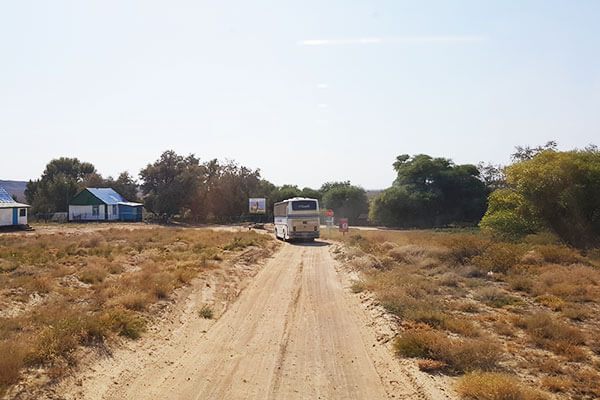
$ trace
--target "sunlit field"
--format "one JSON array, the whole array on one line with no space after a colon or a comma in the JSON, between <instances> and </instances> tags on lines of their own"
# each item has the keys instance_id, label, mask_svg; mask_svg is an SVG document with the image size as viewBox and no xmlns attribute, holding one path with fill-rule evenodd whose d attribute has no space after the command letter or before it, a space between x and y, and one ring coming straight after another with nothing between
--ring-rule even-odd
<instances>
[{"instance_id":1,"label":"sunlit field","mask_svg":"<svg viewBox=\"0 0 600 400\"><path fill-rule=\"evenodd\" d=\"M268 236L252 232L235 232L192 229L150 228L146 229L113 229L60 232L50 234L0 235L0 394L16 383L27 368L41 368L50 379L58 378L77 362L76 350L84 346L103 346L118 338L136 339L142 335L163 304L170 301L176 289L189 284L196 276L216 270L230 257L251 246L262 248L271 240ZM198 310L205 317L212 317L212 309Z\"/></svg>"},{"instance_id":2,"label":"sunlit field","mask_svg":"<svg viewBox=\"0 0 600 400\"><path fill-rule=\"evenodd\" d=\"M351 286L355 293L372 293L377 302L398 319L399 332L393 345L399 357L413 358L421 370L433 373L441 373L457 377L456 389L465 399L546 399L551 393L560 398L596 399L600 397L600 287L599 250L591 250L586 254L558 243L554 237L544 234L530 236L520 243L497 241L474 230L455 233L440 231L352 231L344 236L338 232L324 233L325 238L341 240L345 246L337 250L337 257L362 276Z\"/></svg>"}]
</instances>

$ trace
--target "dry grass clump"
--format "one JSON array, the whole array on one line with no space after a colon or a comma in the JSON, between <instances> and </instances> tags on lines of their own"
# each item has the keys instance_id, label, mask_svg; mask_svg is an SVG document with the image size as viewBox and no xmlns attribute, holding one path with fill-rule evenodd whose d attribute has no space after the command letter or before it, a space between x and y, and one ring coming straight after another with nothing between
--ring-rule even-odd
<instances>
[{"instance_id":1,"label":"dry grass clump","mask_svg":"<svg viewBox=\"0 0 600 400\"><path fill-rule=\"evenodd\" d=\"M580 262L582 259L581 255L574 249L570 247L561 245L553 244L555 245L540 245L535 247L535 251L540 254L544 261L548 263L561 264L565 265L569 265Z\"/></svg>"},{"instance_id":2,"label":"dry grass clump","mask_svg":"<svg viewBox=\"0 0 600 400\"><path fill-rule=\"evenodd\" d=\"M548 396L534 389L526 387L514 376L503 373L485 372L474 372L464 376L459 382L456 387L458 392L464 399L475 400L548 400Z\"/></svg>"},{"instance_id":3,"label":"dry grass clump","mask_svg":"<svg viewBox=\"0 0 600 400\"><path fill-rule=\"evenodd\" d=\"M443 248L439 247L427 246L411 244L399 246L390 248L387 252L387 255L398 262L408 264L415 264L422 261L423 259L436 260L441 258L448 253Z\"/></svg>"},{"instance_id":4,"label":"dry grass clump","mask_svg":"<svg viewBox=\"0 0 600 400\"><path fill-rule=\"evenodd\" d=\"M442 362L447 365L446 369L455 372L461 372L479 370L494 370L498 368L498 364L502 358L503 354L499 345L489 338L483 339L452 339L443 333L438 331L421 329L407 331L397 338L394 344L395 349L399 355L414 358L430 359Z\"/></svg>"},{"instance_id":5,"label":"dry grass clump","mask_svg":"<svg viewBox=\"0 0 600 400\"><path fill-rule=\"evenodd\" d=\"M211 307L207 305L205 305L199 310L199 314L202 318L207 319L211 319L214 317L214 313Z\"/></svg>"},{"instance_id":6,"label":"dry grass clump","mask_svg":"<svg viewBox=\"0 0 600 400\"><path fill-rule=\"evenodd\" d=\"M93 232L77 232L67 235L16 235L0 236L0 287L8 289L0 292L0 301L4 304L15 304L14 310L0 317L0 396L12 385L16 383L24 369L44 365L52 378L58 377L77 361L76 352L80 346L92 346L111 340L117 336L134 339L143 334L154 309L151 304L169 299L175 289L188 283L197 275L212 268L216 259L222 259L224 250L238 250L253 246L265 246L271 239L267 236L252 232L233 233L221 231L160 228L131 230L114 228Z\"/></svg>"},{"instance_id":7,"label":"dry grass clump","mask_svg":"<svg viewBox=\"0 0 600 400\"><path fill-rule=\"evenodd\" d=\"M510 295L506 292L502 290L495 287L483 287L485 288L478 289L475 294L475 298L480 301L492 307L499 308L511 305L519 304L521 302L515 297Z\"/></svg>"},{"instance_id":8,"label":"dry grass clump","mask_svg":"<svg viewBox=\"0 0 600 400\"><path fill-rule=\"evenodd\" d=\"M470 258L470 262L481 270L485 272L506 273L512 269L520 260L523 252L522 246L506 243L492 243L486 247L481 253Z\"/></svg>"},{"instance_id":9,"label":"dry grass clump","mask_svg":"<svg viewBox=\"0 0 600 400\"><path fill-rule=\"evenodd\" d=\"M588 266L581 265L563 266L554 265L541 268L538 267L535 282L530 293L536 296L540 296L546 294L550 294L567 301L578 302L600 301L600 269Z\"/></svg>"},{"instance_id":10,"label":"dry grass clump","mask_svg":"<svg viewBox=\"0 0 600 400\"><path fill-rule=\"evenodd\" d=\"M547 313L540 312L516 320L516 325L524 329L532 342L538 346L560 353L565 354L576 351L576 346L585 344L585 336L581 330L556 319Z\"/></svg>"}]
</instances>

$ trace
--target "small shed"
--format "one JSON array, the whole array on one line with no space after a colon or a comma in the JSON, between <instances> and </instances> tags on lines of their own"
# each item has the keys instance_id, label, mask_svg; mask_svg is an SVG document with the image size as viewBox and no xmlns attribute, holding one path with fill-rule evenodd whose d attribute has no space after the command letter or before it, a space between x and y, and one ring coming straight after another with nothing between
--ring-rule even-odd
<instances>
[{"instance_id":1,"label":"small shed","mask_svg":"<svg viewBox=\"0 0 600 400\"><path fill-rule=\"evenodd\" d=\"M0 186L0 227L5 226L13 226L28 225L28 211L29 205L17 202L13 198L4 188Z\"/></svg>"},{"instance_id":2,"label":"small shed","mask_svg":"<svg viewBox=\"0 0 600 400\"><path fill-rule=\"evenodd\" d=\"M142 214L143 206L141 203L129 202L112 188L85 188L78 193L69 203L69 208L68 217L69 221L119 221L138 222L142 221Z\"/></svg>"}]
</instances>

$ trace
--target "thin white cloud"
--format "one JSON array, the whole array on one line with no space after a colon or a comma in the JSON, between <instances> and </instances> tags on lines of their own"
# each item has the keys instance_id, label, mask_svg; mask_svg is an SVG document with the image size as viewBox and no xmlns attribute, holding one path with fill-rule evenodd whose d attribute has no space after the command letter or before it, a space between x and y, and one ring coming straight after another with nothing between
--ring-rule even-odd
<instances>
[{"instance_id":1,"label":"thin white cloud","mask_svg":"<svg viewBox=\"0 0 600 400\"><path fill-rule=\"evenodd\" d=\"M411 36L389 37L371 37L353 38L331 39L309 39L297 41L297 44L303 46L327 46L350 45L386 44L412 44L459 43L475 43L487 41L487 36L477 35L443 35L441 36Z\"/></svg>"},{"instance_id":2,"label":"thin white cloud","mask_svg":"<svg viewBox=\"0 0 600 400\"><path fill-rule=\"evenodd\" d=\"M328 104L323 103L319 103L321 104L318 104L318 107L322 109L324 109L328 108Z\"/></svg>"},{"instance_id":3,"label":"thin white cloud","mask_svg":"<svg viewBox=\"0 0 600 400\"><path fill-rule=\"evenodd\" d=\"M325 89L329 88L329 84L325 83L320 83L316 85L317 87L317 88L321 89Z\"/></svg>"}]
</instances>

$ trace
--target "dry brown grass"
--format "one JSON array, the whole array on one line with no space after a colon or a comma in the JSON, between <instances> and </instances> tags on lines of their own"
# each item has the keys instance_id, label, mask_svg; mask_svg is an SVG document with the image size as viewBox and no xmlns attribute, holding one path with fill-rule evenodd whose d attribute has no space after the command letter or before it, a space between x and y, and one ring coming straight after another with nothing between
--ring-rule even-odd
<instances>
[{"instance_id":1,"label":"dry brown grass","mask_svg":"<svg viewBox=\"0 0 600 400\"><path fill-rule=\"evenodd\" d=\"M479 370L494 370L498 368L498 364L502 357L502 353L499 345L489 338L481 339L453 339L439 331L420 329L406 332L396 339L394 346L398 354L407 357L429 359L439 361L445 364L448 370L455 372L461 372Z\"/></svg>"},{"instance_id":2,"label":"dry brown grass","mask_svg":"<svg viewBox=\"0 0 600 400\"><path fill-rule=\"evenodd\" d=\"M593 378L600 369L600 311L600 273L599 250L588 251L587 256L561 244L552 235L534 235L519 243L504 243L475 232L397 231L382 232L356 231L344 237L334 232L334 238L345 243L346 252L342 258L352 265L357 257L361 257L361 290L369 290L387 311L399 317L405 332L396 343L399 354L422 359L418 363L428 370L428 359L445 364L442 371L457 372L475 370L460 359L470 360L468 354L477 352L467 346L492 337L494 355L483 369L499 369L517 374L562 398L594 399L599 397ZM519 386L513 397L488 397L482 392L472 398L540 398L541 394ZM492 390L492 386L478 385L483 390ZM440 371L436 366L430 371Z\"/></svg>"},{"instance_id":3,"label":"dry brown grass","mask_svg":"<svg viewBox=\"0 0 600 400\"><path fill-rule=\"evenodd\" d=\"M526 387L514 376L502 373L478 372L474 372L463 377L459 382L456 389L463 398L473 400L545 400L550 398L548 396L536 390Z\"/></svg>"},{"instance_id":4,"label":"dry brown grass","mask_svg":"<svg viewBox=\"0 0 600 400\"><path fill-rule=\"evenodd\" d=\"M0 272L1 302L14 306L0 313L0 395L16 382L26 368L44 365L51 378L57 378L77 361L77 350L82 346L92 346L110 341L117 336L134 339L142 335L153 316L152 304L170 299L175 289L187 284L197 275L217 267L218 261L226 257L227 253L253 246L263 247L269 240L268 236L252 232L235 233L222 231L152 228L148 229L107 229L95 232L66 233L58 232L53 235L14 235L0 236Z\"/></svg>"}]
</instances>

